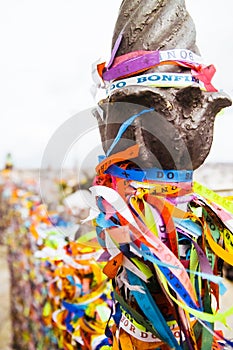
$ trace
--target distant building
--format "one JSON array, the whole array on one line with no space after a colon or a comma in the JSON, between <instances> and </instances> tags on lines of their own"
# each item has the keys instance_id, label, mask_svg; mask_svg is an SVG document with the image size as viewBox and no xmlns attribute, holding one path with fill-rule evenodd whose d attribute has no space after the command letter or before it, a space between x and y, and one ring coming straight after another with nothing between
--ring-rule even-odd
<instances>
[{"instance_id":1,"label":"distant building","mask_svg":"<svg viewBox=\"0 0 233 350\"><path fill-rule=\"evenodd\" d=\"M13 168L13 162L11 153L8 153L6 156L5 166L5 170L12 170Z\"/></svg>"}]
</instances>

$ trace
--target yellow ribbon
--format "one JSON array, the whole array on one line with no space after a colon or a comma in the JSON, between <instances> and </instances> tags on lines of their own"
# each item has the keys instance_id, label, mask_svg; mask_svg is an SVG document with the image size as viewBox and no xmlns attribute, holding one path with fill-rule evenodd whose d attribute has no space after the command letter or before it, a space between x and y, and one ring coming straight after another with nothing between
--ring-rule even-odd
<instances>
[{"instance_id":1,"label":"yellow ribbon","mask_svg":"<svg viewBox=\"0 0 233 350\"><path fill-rule=\"evenodd\" d=\"M170 292L167 281L165 277L159 269L155 267L160 277L160 281L162 282L164 288L168 294L171 299L179 306L187 312L193 315L198 319L212 323L214 323L218 321L227 326L226 318L232 315L233 313L233 307L230 308L226 311L222 313L218 312L214 314L211 314L193 309L186 305L181 301L177 300Z\"/></svg>"},{"instance_id":2,"label":"yellow ribbon","mask_svg":"<svg viewBox=\"0 0 233 350\"><path fill-rule=\"evenodd\" d=\"M229 264L233 266L233 254L232 254L228 252L224 249L217 243L216 243L212 237L210 230L206 222L203 223L203 224L205 235L210 247L215 254Z\"/></svg>"},{"instance_id":3,"label":"yellow ribbon","mask_svg":"<svg viewBox=\"0 0 233 350\"><path fill-rule=\"evenodd\" d=\"M233 202L221 196L212 190L197 182L194 182L193 187L194 192L195 192L200 195L213 202L214 202L222 207L232 214L233 214Z\"/></svg>"}]
</instances>

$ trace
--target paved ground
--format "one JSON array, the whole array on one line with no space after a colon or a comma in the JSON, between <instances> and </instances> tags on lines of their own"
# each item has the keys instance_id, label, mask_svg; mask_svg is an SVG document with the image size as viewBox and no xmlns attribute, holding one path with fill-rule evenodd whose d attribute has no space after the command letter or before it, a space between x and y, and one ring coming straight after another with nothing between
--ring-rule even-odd
<instances>
[{"instance_id":1,"label":"paved ground","mask_svg":"<svg viewBox=\"0 0 233 350\"><path fill-rule=\"evenodd\" d=\"M0 350L11 350L11 344L12 328L10 314L10 273L7 261L7 250L6 246L0 245Z\"/></svg>"}]
</instances>

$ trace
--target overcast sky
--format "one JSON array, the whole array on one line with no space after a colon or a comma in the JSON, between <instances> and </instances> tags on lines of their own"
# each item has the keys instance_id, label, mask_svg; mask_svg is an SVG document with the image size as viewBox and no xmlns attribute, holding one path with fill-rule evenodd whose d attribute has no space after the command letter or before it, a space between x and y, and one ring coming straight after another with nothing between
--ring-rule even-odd
<instances>
[{"instance_id":1,"label":"overcast sky","mask_svg":"<svg viewBox=\"0 0 233 350\"><path fill-rule=\"evenodd\" d=\"M47 144L58 128L71 117L83 110L91 108L96 103L90 91L92 83L91 74L91 64L100 57L108 59L110 52L111 39L118 10L121 0L92 0L88 1L72 0L0 0L0 104L1 125L0 140L0 166L2 167L7 152L12 152L15 163L18 167L40 167L42 157ZM233 0L186 0L186 5L196 25L197 37L197 44L205 61L214 64L217 70L214 80L214 84L218 89L222 89L233 97L232 69L233 53L233 23L232 19L233 7ZM216 122L213 147L207 161L233 161L233 144L232 140L233 122L233 110L231 106L222 116L218 116ZM95 143L95 137L91 132L91 140Z\"/></svg>"}]
</instances>

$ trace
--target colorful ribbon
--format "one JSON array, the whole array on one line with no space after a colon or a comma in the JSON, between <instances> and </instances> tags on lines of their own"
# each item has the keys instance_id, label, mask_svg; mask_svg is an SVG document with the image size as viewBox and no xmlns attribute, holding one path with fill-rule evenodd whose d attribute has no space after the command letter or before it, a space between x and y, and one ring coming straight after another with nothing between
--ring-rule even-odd
<instances>
[{"instance_id":1,"label":"colorful ribbon","mask_svg":"<svg viewBox=\"0 0 233 350\"><path fill-rule=\"evenodd\" d=\"M189 184L183 181L174 183L160 182L158 178L152 176L148 179L148 172L144 170L135 170L127 169L127 165L122 169L120 163L116 163L97 176L95 183L98 183L98 176L108 175L112 181L107 181L107 187L103 178L101 184L91 188L92 194L96 197L100 212L96 218L97 232L101 237L104 248L112 257L107 264L106 274L115 280L115 294L123 310L133 315L135 307L153 327L145 330L154 333L162 344L168 344L170 348L178 349L187 347L197 350L200 346L204 349L207 343L213 347L221 347L221 344L226 343L231 346L231 342L217 334L210 325L218 321L226 325L227 317L233 313L233 308L223 313L218 313L218 291L224 294L225 288L222 279L218 276L217 263L219 257L233 264L231 257L231 250L227 251L224 246L224 241L231 242L231 233L228 227L223 228L219 226L219 220L216 209L212 203L208 203L200 194L191 193ZM125 327L122 322L118 325L125 330L119 333L119 342L125 332L133 345L132 327L128 327L127 319ZM173 203L177 196L183 197L183 203L186 199L187 212L177 208ZM177 340L167 326L171 320L176 323L181 337ZM193 332L191 323L194 319L199 325L197 333ZM172 311L168 313L158 313L162 304ZM107 231L99 217L108 217L108 226ZM230 221L229 214L221 207L221 216L227 216ZM210 305L215 298L217 302L217 308L213 309ZM117 344L114 331L112 344ZM184 171L184 181L188 173ZM160 190L167 188L166 194ZM154 293L156 289L160 290L159 294ZM120 187L124 180L124 188ZM148 344L153 343L151 338ZM187 191L182 190L187 187Z\"/></svg>"}]
</instances>

